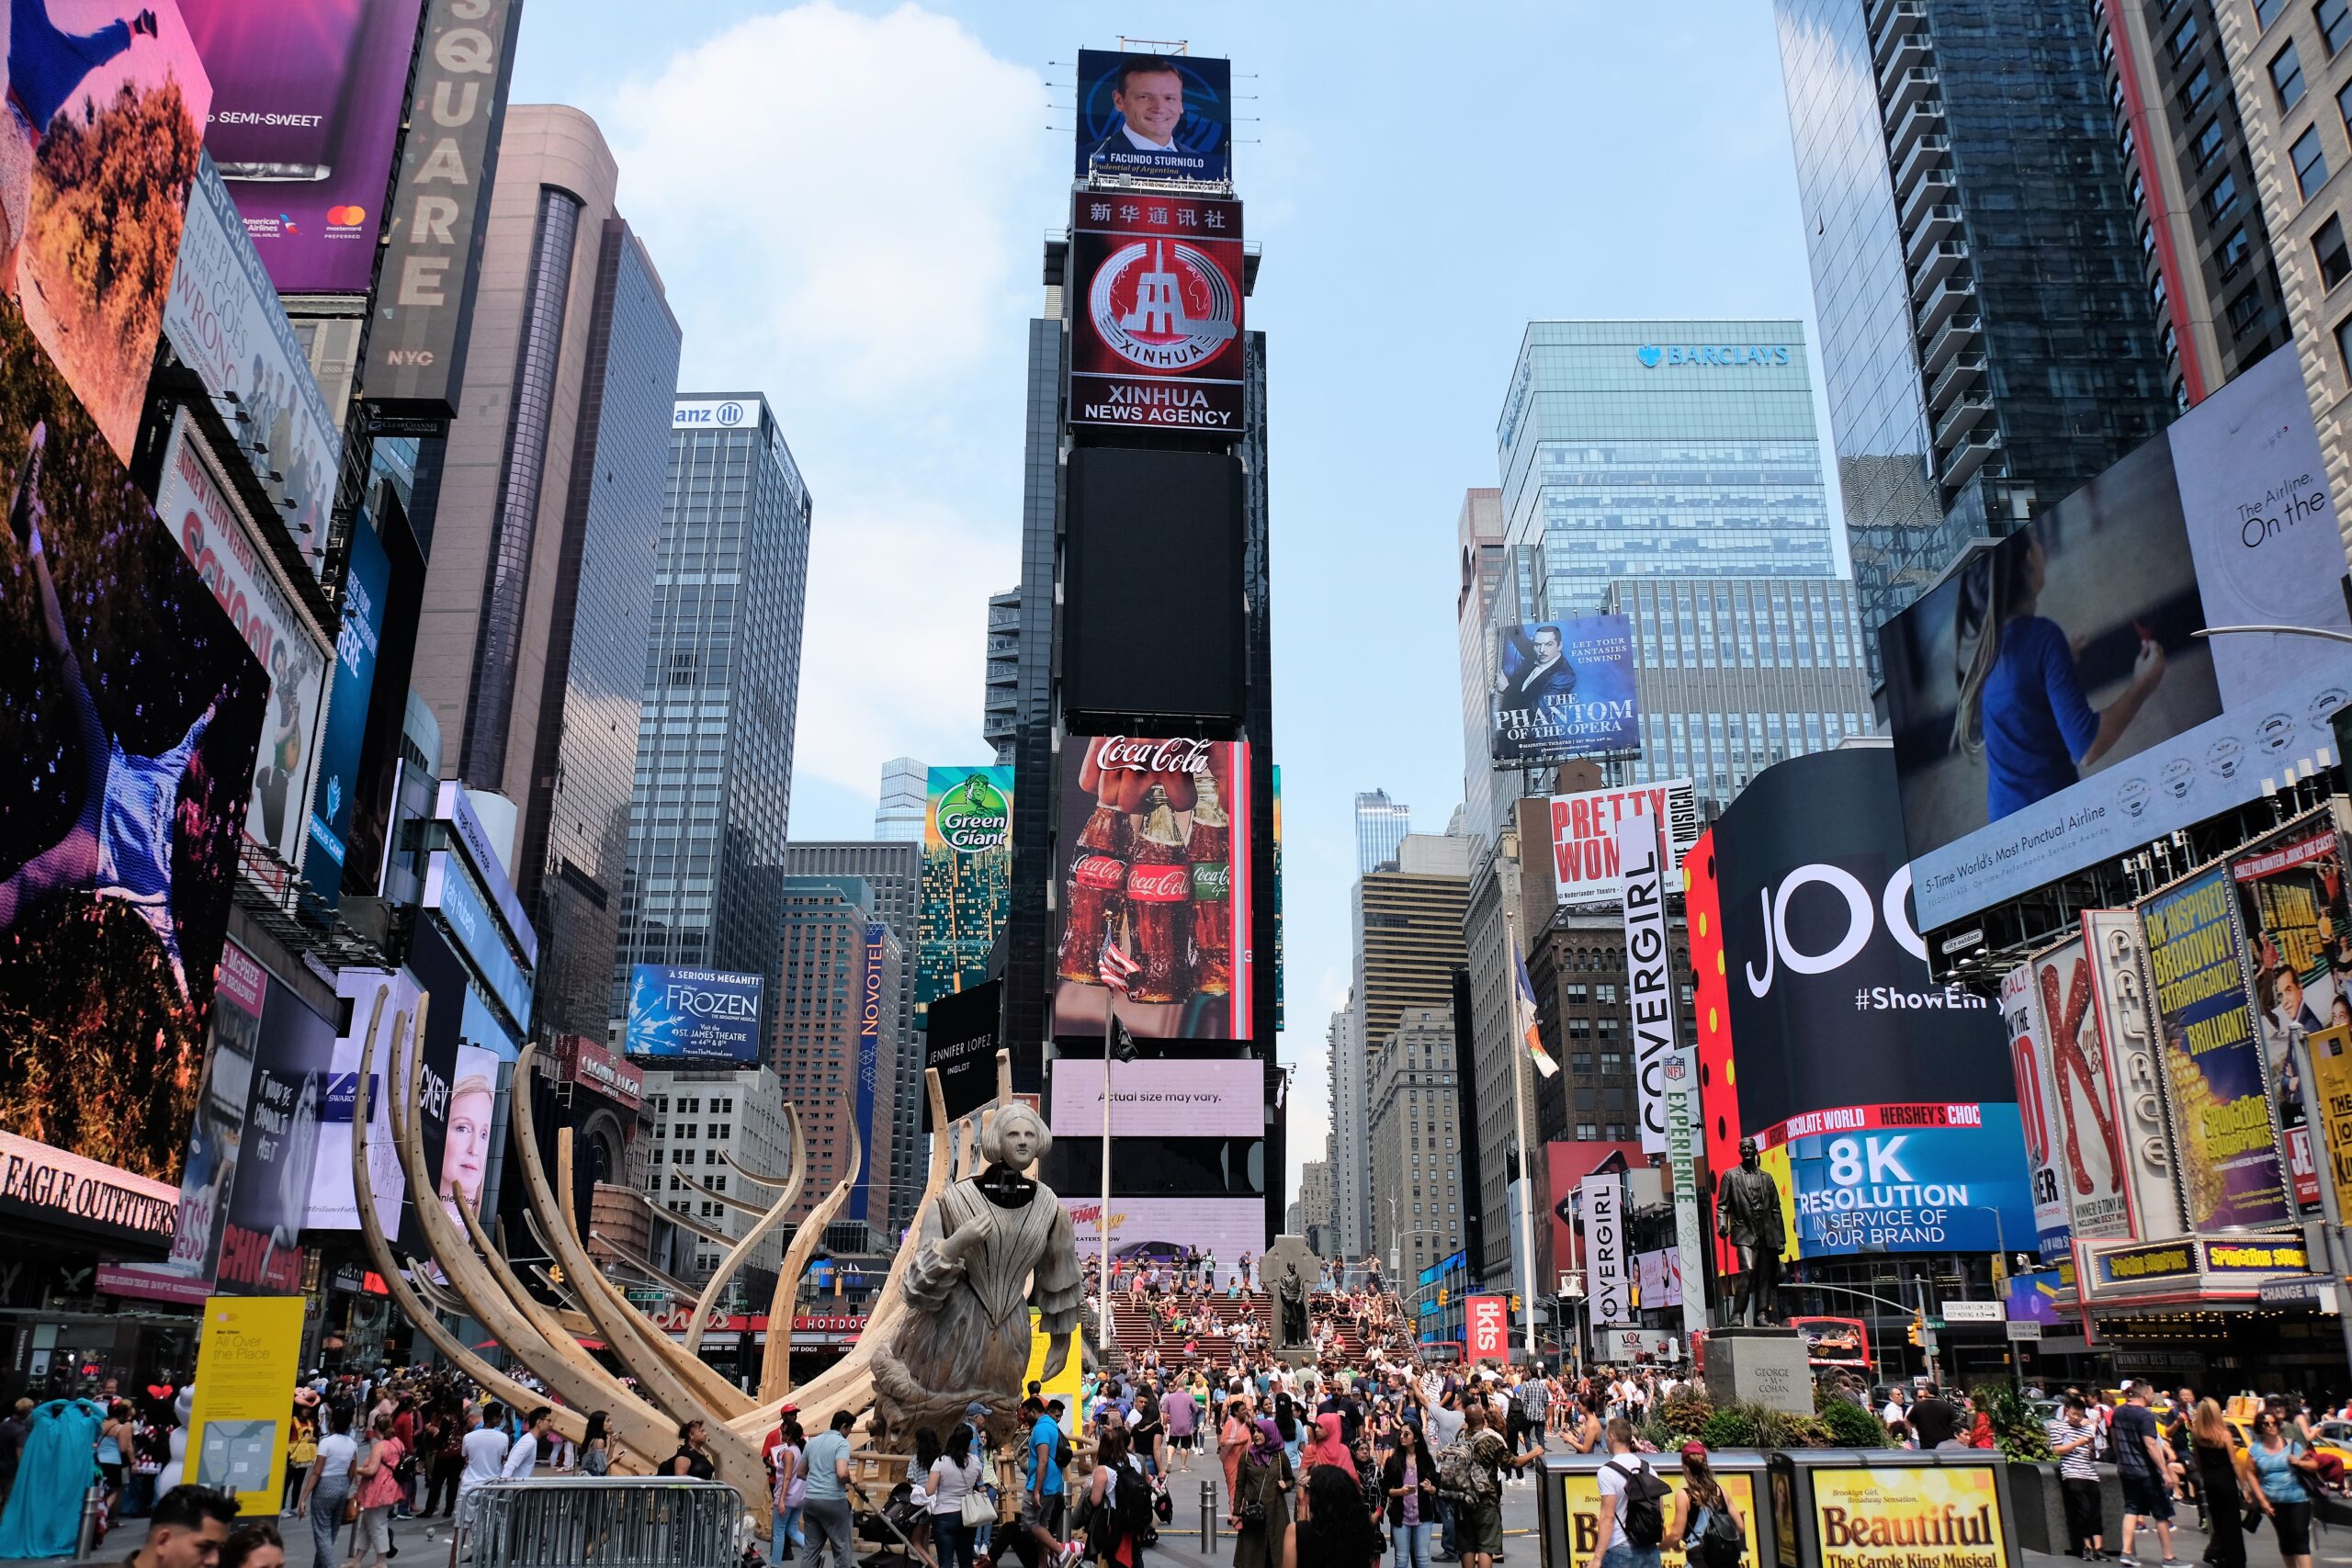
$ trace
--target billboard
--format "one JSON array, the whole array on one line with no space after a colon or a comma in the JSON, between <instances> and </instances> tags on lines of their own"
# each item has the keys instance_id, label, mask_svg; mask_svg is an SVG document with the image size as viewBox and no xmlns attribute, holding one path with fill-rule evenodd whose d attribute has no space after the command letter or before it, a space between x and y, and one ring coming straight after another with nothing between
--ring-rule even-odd
<instances>
[{"instance_id":1,"label":"billboard","mask_svg":"<svg viewBox=\"0 0 2352 1568\"><path fill-rule=\"evenodd\" d=\"M162 331L175 355L237 427L266 446L266 454L251 467L288 534L315 566L322 555L342 454L342 437L300 342L216 167L207 156L191 192L175 268L162 316Z\"/></svg>"},{"instance_id":2,"label":"billboard","mask_svg":"<svg viewBox=\"0 0 2352 1568\"><path fill-rule=\"evenodd\" d=\"M1682 859L1697 842L1701 824L1692 781L1687 778L1623 788L1605 788L1549 797L1555 893L1559 905L1617 901L1620 891L1617 827L1622 818L1647 815L1663 821L1668 876L1679 882Z\"/></svg>"},{"instance_id":3,"label":"billboard","mask_svg":"<svg viewBox=\"0 0 2352 1568\"><path fill-rule=\"evenodd\" d=\"M1682 1303L1682 1280L1679 1250L1661 1248L1638 1253L1635 1257L1635 1277L1639 1303L1645 1310L1679 1306Z\"/></svg>"},{"instance_id":4,"label":"billboard","mask_svg":"<svg viewBox=\"0 0 2352 1568\"><path fill-rule=\"evenodd\" d=\"M2018 1559L2009 1540L2000 1475L1991 1465L1873 1465L1810 1471L1812 1530L1824 1568L1914 1568L1925 1558L1941 1568L2003 1568Z\"/></svg>"},{"instance_id":5,"label":"billboard","mask_svg":"<svg viewBox=\"0 0 2352 1568\"><path fill-rule=\"evenodd\" d=\"M357 1100L358 1071L370 1022L381 996L380 1017L376 1019L367 1139L368 1179L377 1216L387 1236L398 1239L407 1183L404 1169L391 1137L388 1085L405 1082L406 1064L414 1045L413 1033L395 1030L401 1016L413 1021L423 989L409 971L390 972L353 967L336 973L336 991L344 1006L344 1021L330 1055L304 1229L354 1231L361 1229L351 1169L352 1124Z\"/></svg>"},{"instance_id":6,"label":"billboard","mask_svg":"<svg viewBox=\"0 0 2352 1568\"><path fill-rule=\"evenodd\" d=\"M463 383L468 331L494 178L498 135L506 104L522 0L429 0L410 95L416 110L401 151L373 301L374 314L360 377L361 397L390 416L432 420L453 419Z\"/></svg>"},{"instance_id":7,"label":"billboard","mask_svg":"<svg viewBox=\"0 0 2352 1568\"><path fill-rule=\"evenodd\" d=\"M2300 370L2292 352L2274 353L2018 534L1970 561L1881 631L1888 706L1922 924L1931 930L2261 795L2288 769L2335 747L2328 716L2352 695L2352 649L2310 637L2194 637L2204 626L2266 625L2352 630L2341 585L2346 566Z\"/></svg>"},{"instance_id":8,"label":"billboard","mask_svg":"<svg viewBox=\"0 0 2352 1568\"><path fill-rule=\"evenodd\" d=\"M2081 922L2094 973L2093 1000L2098 1029L2113 1094L2127 1194L2132 1200L2133 1235L2146 1241L2179 1235L2183 1224L2175 1161L2165 1111L2158 1034L2152 1005L2145 935L2138 915L2129 910L2085 910Z\"/></svg>"},{"instance_id":9,"label":"billboard","mask_svg":"<svg viewBox=\"0 0 2352 1568\"><path fill-rule=\"evenodd\" d=\"M2347 910L2343 852L2334 819L2324 815L2265 842L2231 863L2248 954L2247 978L2297 1201L2308 1213L2318 1210L2318 1172L2311 1144L2307 1095L2290 1045L2292 1036L2352 1023L2352 910Z\"/></svg>"},{"instance_id":10,"label":"billboard","mask_svg":"<svg viewBox=\"0 0 2352 1568\"><path fill-rule=\"evenodd\" d=\"M336 1041L334 1024L304 1003L293 988L277 985L266 997L242 1122L235 1183L230 1193L215 1278L224 1293L300 1294L305 1262L299 1239L306 1223L324 1101Z\"/></svg>"},{"instance_id":11,"label":"billboard","mask_svg":"<svg viewBox=\"0 0 2352 1568\"><path fill-rule=\"evenodd\" d=\"M0 1013L13 1021L0 1045L0 1129L162 1181L176 1180L193 1112L238 851L268 698L268 675L8 303L0 301L0 475L10 519L0 543L0 755L9 762L0 792Z\"/></svg>"},{"instance_id":12,"label":"billboard","mask_svg":"<svg viewBox=\"0 0 2352 1568\"><path fill-rule=\"evenodd\" d=\"M1756 1134L1767 1156L1762 1163L1782 1187L1785 1218L1792 1212L1787 1257L1804 1258L1888 1252L2006 1251L2020 1247L2037 1229L2017 1105L2002 1102L1850 1105L1816 1111Z\"/></svg>"},{"instance_id":13,"label":"billboard","mask_svg":"<svg viewBox=\"0 0 2352 1568\"><path fill-rule=\"evenodd\" d=\"M1219 1278L1237 1267L1241 1252L1262 1258L1266 1244L1264 1199L1256 1197L1177 1198L1113 1196L1110 1207L1110 1235L1113 1258L1171 1263L1182 1259L1188 1246L1216 1258ZM1102 1205L1099 1198L1078 1199L1064 1193L1059 1200L1071 1217L1079 1256L1084 1259L1101 1256Z\"/></svg>"},{"instance_id":14,"label":"billboard","mask_svg":"<svg viewBox=\"0 0 2352 1568\"><path fill-rule=\"evenodd\" d=\"M157 513L269 675L270 702L244 821L245 834L287 863L299 864L303 852L316 747L328 697L329 650L326 642L283 578L266 541L239 502L187 410L175 412L156 491Z\"/></svg>"},{"instance_id":15,"label":"billboard","mask_svg":"<svg viewBox=\"0 0 2352 1568\"><path fill-rule=\"evenodd\" d=\"M119 458L129 461L147 388L212 93L205 68L175 0L84 0L54 17L49 5L15 5L7 43L9 130L0 148L0 283Z\"/></svg>"},{"instance_id":16,"label":"billboard","mask_svg":"<svg viewBox=\"0 0 2352 1568\"><path fill-rule=\"evenodd\" d=\"M1587 1292L1592 1325L1628 1325L1634 1322L1624 1224L1623 1178L1614 1172L1586 1176L1579 1185L1579 1209L1582 1215Z\"/></svg>"},{"instance_id":17,"label":"billboard","mask_svg":"<svg viewBox=\"0 0 2352 1568\"><path fill-rule=\"evenodd\" d=\"M2185 1217L2192 1233L2276 1226L2293 1216L2269 1096L2271 1087L2247 999L2229 869L2216 866L2156 895L2141 906L2162 1041L2161 1061Z\"/></svg>"},{"instance_id":18,"label":"billboard","mask_svg":"<svg viewBox=\"0 0 2352 1568\"><path fill-rule=\"evenodd\" d=\"M1557 1488L1545 1501L1556 1498L1562 1522L1556 1527L1560 1551L1548 1560L1561 1568L1601 1568L1608 1558L1600 1542L1602 1495L1597 1468L1556 1471L1546 1477L1545 1485ZM1604 1340L1602 1359L1626 1365L1642 1354L1662 1361L1679 1360L1672 1340L1647 1331L1626 1330ZM1725 1498L1742 1521L1758 1521L1758 1472L1724 1469L1716 1478ZM1670 1462L1654 1467L1666 1493L1660 1503L1669 1520L1688 1486L1679 1466ZM1679 1542L1660 1542L1657 1568L1702 1568L1707 1556Z\"/></svg>"},{"instance_id":19,"label":"billboard","mask_svg":"<svg viewBox=\"0 0 2352 1568\"><path fill-rule=\"evenodd\" d=\"M1507 1296L1492 1294L1480 1294L1464 1297L1464 1355L1467 1361L1507 1361L1510 1358L1510 1330Z\"/></svg>"},{"instance_id":20,"label":"billboard","mask_svg":"<svg viewBox=\"0 0 2352 1568\"><path fill-rule=\"evenodd\" d=\"M1667 874L1657 817L1630 816L1619 822L1623 925L1628 978L1626 1003L1631 1021L1642 1145L1646 1153L1667 1153L1676 1133L1689 1125L1685 1101L1696 1087L1692 1062L1677 1042L1675 996L1677 970L1667 930ZM1530 1011L1522 991L1521 1013Z\"/></svg>"},{"instance_id":21,"label":"billboard","mask_svg":"<svg viewBox=\"0 0 2352 1568\"><path fill-rule=\"evenodd\" d=\"M1068 419L1070 424L1238 438L1245 427L1243 359L1244 267L1241 204L1210 197L1080 190L1074 194L1069 249L1072 320Z\"/></svg>"},{"instance_id":22,"label":"billboard","mask_svg":"<svg viewBox=\"0 0 2352 1568\"><path fill-rule=\"evenodd\" d=\"M2010 1040L2011 1062L2031 1191L2038 1256L2048 1260L2069 1254L2070 1215L2059 1165L2052 1112L2052 1090L2047 1047L2033 998L2034 973L2031 964L2017 965L2002 976L2000 1000L2004 1027Z\"/></svg>"},{"instance_id":23,"label":"billboard","mask_svg":"<svg viewBox=\"0 0 2352 1568\"><path fill-rule=\"evenodd\" d=\"M925 1021L925 1066L940 1074L944 1107L950 1122L959 1120L994 1100L997 1088L996 1062L1002 1002L1002 980L990 980L936 999ZM932 1131L930 1100L926 1091L922 1103L923 1131Z\"/></svg>"},{"instance_id":24,"label":"billboard","mask_svg":"<svg viewBox=\"0 0 2352 1568\"><path fill-rule=\"evenodd\" d=\"M466 1020L460 1012L460 1043L456 1046L445 1127L436 1176L436 1192L452 1224L464 1228L457 1204L460 1199L487 1223L495 1204L495 1193L486 1193L495 1149L494 1134L500 1122L499 1089L501 1055L497 1050L467 1038ZM461 1004L470 998L445 998L436 989L435 1007Z\"/></svg>"},{"instance_id":25,"label":"billboard","mask_svg":"<svg viewBox=\"0 0 2352 1568\"><path fill-rule=\"evenodd\" d=\"M879 922L868 922L864 929L857 1040L857 1070L854 1095L854 1123L859 1136L860 1164L850 1205L852 1214L868 1214L877 1149L884 1131L876 1126L877 1092L886 1068L882 1061L882 1021L886 1008L884 971L890 938L887 926Z\"/></svg>"},{"instance_id":26,"label":"billboard","mask_svg":"<svg viewBox=\"0 0 2352 1568\"><path fill-rule=\"evenodd\" d=\"M365 293L368 291L418 28L422 0L339 0L295 7L260 6L240 0L181 0L189 30L211 73L212 106L204 139L243 213L243 224L275 290L290 293Z\"/></svg>"},{"instance_id":27,"label":"billboard","mask_svg":"<svg viewBox=\"0 0 2352 1568\"><path fill-rule=\"evenodd\" d=\"M2133 1235L2133 1216L2115 1107L2112 1078L2093 1012L2094 972L2084 941L2078 936L2029 960L2042 1039L2047 1044L2052 1086L2050 1110L2068 1202L2072 1235L2086 1240L2120 1240Z\"/></svg>"},{"instance_id":28,"label":"billboard","mask_svg":"<svg viewBox=\"0 0 2352 1568\"><path fill-rule=\"evenodd\" d=\"M1867 1370L1871 1366L1867 1324L1861 1319L1819 1316L1788 1318L1787 1323L1805 1342L1809 1365L1816 1367L1850 1367Z\"/></svg>"},{"instance_id":29,"label":"billboard","mask_svg":"<svg viewBox=\"0 0 2352 1568\"><path fill-rule=\"evenodd\" d=\"M1009 903L1012 861L1011 817L1014 771L1010 765L928 769L915 964L914 1005L919 1026L935 998L969 988L987 978L990 954L1004 927Z\"/></svg>"},{"instance_id":30,"label":"billboard","mask_svg":"<svg viewBox=\"0 0 2352 1568\"><path fill-rule=\"evenodd\" d=\"M1247 743L1072 736L1059 753L1055 875L1061 888L1053 1021L1055 1035L1101 1040L1114 1002L1118 1020L1137 1038L1250 1039L1251 1023L1253 895L1248 846L1254 841L1249 750Z\"/></svg>"},{"instance_id":31,"label":"billboard","mask_svg":"<svg viewBox=\"0 0 2352 1568\"><path fill-rule=\"evenodd\" d=\"M1077 73L1076 175L1082 179L1091 175L1216 183L1230 183L1233 110L1229 61L1181 53L1167 55L1080 50Z\"/></svg>"},{"instance_id":32,"label":"billboard","mask_svg":"<svg viewBox=\"0 0 2352 1568\"><path fill-rule=\"evenodd\" d=\"M315 785L307 825L309 846L303 863L306 880L330 908L339 904L345 862L351 840L359 773L391 575L390 559L365 513L351 526L325 726L319 744Z\"/></svg>"},{"instance_id":33,"label":"billboard","mask_svg":"<svg viewBox=\"0 0 2352 1568\"><path fill-rule=\"evenodd\" d=\"M1146 1059L1119 1063L1114 1069L1111 1133L1114 1137L1261 1137L1266 1130L1262 1061L1251 1060L1188 1060ZM1103 1128L1103 1063L1100 1058L1060 1057L1052 1064L1049 1124L1057 1136L1101 1138Z\"/></svg>"},{"instance_id":34,"label":"billboard","mask_svg":"<svg viewBox=\"0 0 2352 1568\"><path fill-rule=\"evenodd\" d=\"M763 981L760 975L650 964L633 964L624 1050L631 1055L753 1063L763 1055L759 1037Z\"/></svg>"},{"instance_id":35,"label":"billboard","mask_svg":"<svg viewBox=\"0 0 2352 1568\"><path fill-rule=\"evenodd\" d=\"M1634 645L1627 616L1600 615L1496 626L1490 707L1491 756L1498 767L1520 767L1578 757L1638 751L1640 745L1639 717L1633 668Z\"/></svg>"}]
</instances>

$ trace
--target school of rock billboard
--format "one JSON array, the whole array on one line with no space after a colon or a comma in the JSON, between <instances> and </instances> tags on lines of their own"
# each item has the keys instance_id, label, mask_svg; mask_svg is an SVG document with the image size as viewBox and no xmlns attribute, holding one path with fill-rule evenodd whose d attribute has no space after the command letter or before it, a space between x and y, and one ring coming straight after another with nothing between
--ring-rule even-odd
<instances>
[{"instance_id":1,"label":"school of rock billboard","mask_svg":"<svg viewBox=\"0 0 2352 1568\"><path fill-rule=\"evenodd\" d=\"M1239 437L1243 431L1243 258L1241 205L1228 199L1182 194L1079 190L1074 197L1069 260L1072 303L1069 419L1071 425Z\"/></svg>"},{"instance_id":2,"label":"school of rock billboard","mask_svg":"<svg viewBox=\"0 0 2352 1568\"><path fill-rule=\"evenodd\" d=\"M1052 1026L1056 1037L1102 1039L1109 1010L1137 1038L1238 1039L1250 1038L1252 892L1247 847L1253 842L1249 748L1247 743L1072 736L1061 752L1057 877L1061 886Z\"/></svg>"}]
</instances>

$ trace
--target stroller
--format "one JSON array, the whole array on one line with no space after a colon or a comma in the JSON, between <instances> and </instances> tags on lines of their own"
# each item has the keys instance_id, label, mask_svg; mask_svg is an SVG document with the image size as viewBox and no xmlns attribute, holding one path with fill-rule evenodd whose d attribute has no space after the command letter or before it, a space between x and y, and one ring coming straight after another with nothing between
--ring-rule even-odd
<instances>
[{"instance_id":1,"label":"stroller","mask_svg":"<svg viewBox=\"0 0 2352 1568\"><path fill-rule=\"evenodd\" d=\"M857 1539L875 1543L880 1549L862 1560L869 1563L878 1562L918 1562L928 1560L916 1555L910 1539L918 1528L927 1526L927 1506L915 1501L912 1483L902 1481L893 1486L881 1506L861 1517L856 1527Z\"/></svg>"}]
</instances>

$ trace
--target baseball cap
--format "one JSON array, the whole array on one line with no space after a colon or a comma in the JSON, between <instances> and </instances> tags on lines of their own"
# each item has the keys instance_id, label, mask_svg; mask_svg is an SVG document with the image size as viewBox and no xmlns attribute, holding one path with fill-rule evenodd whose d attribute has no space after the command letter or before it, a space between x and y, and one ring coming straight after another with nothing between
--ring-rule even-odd
<instances>
[{"instance_id":1,"label":"baseball cap","mask_svg":"<svg viewBox=\"0 0 2352 1568\"><path fill-rule=\"evenodd\" d=\"M1696 1440L1684 1443L1679 1451L1680 1457L1685 1460L1706 1461L1708 1457L1708 1450L1702 1443Z\"/></svg>"}]
</instances>

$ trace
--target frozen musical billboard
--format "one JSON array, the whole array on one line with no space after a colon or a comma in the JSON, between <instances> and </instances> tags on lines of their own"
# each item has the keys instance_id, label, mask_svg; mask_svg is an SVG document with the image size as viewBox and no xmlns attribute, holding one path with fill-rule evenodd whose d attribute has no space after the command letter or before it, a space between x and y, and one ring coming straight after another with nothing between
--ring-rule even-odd
<instances>
[{"instance_id":1,"label":"frozen musical billboard","mask_svg":"<svg viewBox=\"0 0 2352 1568\"><path fill-rule=\"evenodd\" d=\"M1057 786L1057 874L1061 892L1053 1027L1057 1036L1101 1039L1114 1002L1118 1020L1138 1038L1248 1039L1251 1020L1252 809L1247 743L1073 735L1065 741Z\"/></svg>"},{"instance_id":2,"label":"frozen musical billboard","mask_svg":"<svg viewBox=\"0 0 2352 1568\"><path fill-rule=\"evenodd\" d=\"M1074 198L1069 258L1073 299L1069 417L1071 425L1168 431L1238 438L1243 428L1243 260L1241 204L1206 197L1080 190Z\"/></svg>"}]
</instances>

